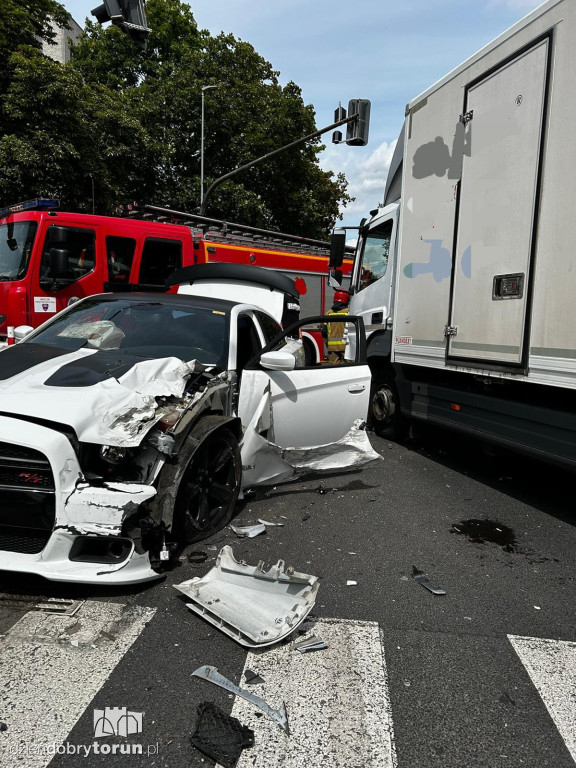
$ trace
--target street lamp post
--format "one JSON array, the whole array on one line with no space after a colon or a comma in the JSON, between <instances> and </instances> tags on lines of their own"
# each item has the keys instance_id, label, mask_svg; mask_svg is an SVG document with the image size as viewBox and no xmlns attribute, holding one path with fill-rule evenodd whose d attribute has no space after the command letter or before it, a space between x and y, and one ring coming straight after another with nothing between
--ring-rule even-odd
<instances>
[{"instance_id":1,"label":"street lamp post","mask_svg":"<svg viewBox=\"0 0 576 768\"><path fill-rule=\"evenodd\" d=\"M218 87L215 85L207 85L201 87L201 133L200 170L200 205L202 206L204 195L204 96L206 90Z\"/></svg>"}]
</instances>

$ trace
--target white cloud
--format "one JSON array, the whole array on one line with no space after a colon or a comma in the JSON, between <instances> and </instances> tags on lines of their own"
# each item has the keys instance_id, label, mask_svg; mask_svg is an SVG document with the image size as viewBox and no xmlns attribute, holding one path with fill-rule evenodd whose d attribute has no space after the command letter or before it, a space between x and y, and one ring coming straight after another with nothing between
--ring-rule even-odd
<instances>
[{"instance_id":1,"label":"white cloud","mask_svg":"<svg viewBox=\"0 0 576 768\"><path fill-rule=\"evenodd\" d=\"M320 164L324 170L340 171L344 172L349 183L348 192L356 200L341 210L344 224L354 225L382 202L388 172L396 144L395 140L391 142L383 142L372 151L343 145L331 145L320 155Z\"/></svg>"}]
</instances>

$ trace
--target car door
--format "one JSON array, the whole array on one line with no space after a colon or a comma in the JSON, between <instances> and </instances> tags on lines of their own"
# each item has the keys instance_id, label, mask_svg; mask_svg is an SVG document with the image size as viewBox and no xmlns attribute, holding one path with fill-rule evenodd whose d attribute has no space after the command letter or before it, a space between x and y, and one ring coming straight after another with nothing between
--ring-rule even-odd
<instances>
[{"instance_id":1,"label":"car door","mask_svg":"<svg viewBox=\"0 0 576 768\"><path fill-rule=\"evenodd\" d=\"M244 486L263 483L288 481L310 472L324 472L357 467L377 457L371 447L363 425L367 416L370 390L370 370L365 362L365 339L362 318L348 316L347 323L353 328L360 342L357 346L355 360L339 365L319 364L286 370L270 370L263 365L262 356L271 351L282 352L284 342L298 336L300 327L314 323L331 321L328 315L303 320L292 326L263 349L239 371L238 413L244 429L244 438L241 446L244 472ZM238 354L242 358L243 352L239 343Z\"/></svg>"}]
</instances>

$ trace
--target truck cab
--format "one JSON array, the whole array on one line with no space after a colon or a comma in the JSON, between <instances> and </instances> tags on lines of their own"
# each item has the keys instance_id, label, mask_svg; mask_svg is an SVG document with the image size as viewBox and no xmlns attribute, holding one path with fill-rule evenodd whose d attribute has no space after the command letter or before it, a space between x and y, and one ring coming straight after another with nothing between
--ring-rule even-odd
<instances>
[{"instance_id":1,"label":"truck cab","mask_svg":"<svg viewBox=\"0 0 576 768\"><path fill-rule=\"evenodd\" d=\"M368 352L370 356L370 346L382 345L383 341L377 341L379 335L386 334L388 350L390 350L391 319L392 313L396 244L398 224L399 203L393 203L372 213L371 218L360 227L351 283L350 313L362 316L369 341Z\"/></svg>"}]
</instances>

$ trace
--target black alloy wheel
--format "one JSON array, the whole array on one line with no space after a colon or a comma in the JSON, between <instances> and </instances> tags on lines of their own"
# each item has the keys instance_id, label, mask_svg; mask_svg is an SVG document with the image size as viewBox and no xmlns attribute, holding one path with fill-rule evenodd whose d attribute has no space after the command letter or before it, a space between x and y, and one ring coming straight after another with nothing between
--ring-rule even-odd
<instances>
[{"instance_id":1,"label":"black alloy wheel","mask_svg":"<svg viewBox=\"0 0 576 768\"><path fill-rule=\"evenodd\" d=\"M228 429L219 429L206 437L190 457L179 486L176 500L174 520L174 533L179 541L186 544L206 538L225 526L232 517L241 486L242 469L240 453L237 440Z\"/></svg>"}]
</instances>

